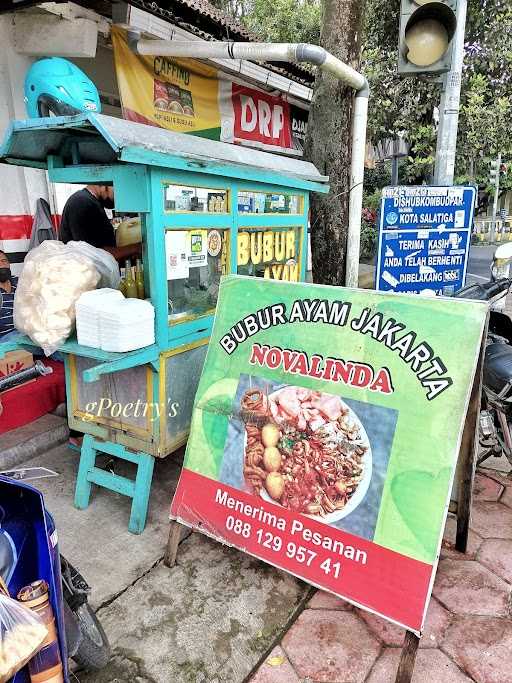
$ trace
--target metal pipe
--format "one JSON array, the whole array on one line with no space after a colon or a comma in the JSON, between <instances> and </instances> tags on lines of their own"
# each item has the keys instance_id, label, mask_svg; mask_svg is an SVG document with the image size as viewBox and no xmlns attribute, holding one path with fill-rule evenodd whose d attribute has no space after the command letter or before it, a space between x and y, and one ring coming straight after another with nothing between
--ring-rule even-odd
<instances>
[{"instance_id":1,"label":"metal pipe","mask_svg":"<svg viewBox=\"0 0 512 683\"><path fill-rule=\"evenodd\" d=\"M358 279L365 157L369 91L368 82L364 76L319 46L301 43L250 43L162 40L151 40L141 39L138 33L128 32L128 42L133 51L143 55L206 59L217 59L250 60L264 62L284 62L293 63L308 62L333 75L343 83L357 91L354 108L352 127L352 154L350 178L349 219L347 240L346 287L358 287Z\"/></svg>"},{"instance_id":2,"label":"metal pipe","mask_svg":"<svg viewBox=\"0 0 512 683\"><path fill-rule=\"evenodd\" d=\"M490 241L492 245L496 239L496 228L498 208L499 197L500 187L500 173L502 157L501 152L498 155L496 163L496 172L493 202L492 217L492 221L490 235Z\"/></svg>"},{"instance_id":3,"label":"metal pipe","mask_svg":"<svg viewBox=\"0 0 512 683\"><path fill-rule=\"evenodd\" d=\"M38 377L53 373L53 368L50 366L45 366L41 361L37 360L33 366L13 373L4 377L0 378L0 392L2 392Z\"/></svg>"},{"instance_id":4,"label":"metal pipe","mask_svg":"<svg viewBox=\"0 0 512 683\"><path fill-rule=\"evenodd\" d=\"M350 182L349 209L349 226L347 238L347 250L345 283L347 287L358 287L360 250L360 240L363 200L364 176L364 168L366 152L366 128L368 115L369 91L367 86L366 88L356 93L352 121L352 152Z\"/></svg>"}]
</instances>

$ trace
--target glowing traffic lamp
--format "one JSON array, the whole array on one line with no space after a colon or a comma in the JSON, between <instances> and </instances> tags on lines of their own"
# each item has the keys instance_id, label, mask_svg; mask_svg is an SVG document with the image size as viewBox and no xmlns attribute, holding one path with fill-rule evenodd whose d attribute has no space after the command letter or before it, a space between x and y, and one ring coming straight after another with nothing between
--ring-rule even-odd
<instances>
[{"instance_id":1,"label":"glowing traffic lamp","mask_svg":"<svg viewBox=\"0 0 512 683\"><path fill-rule=\"evenodd\" d=\"M457 25L457 0L434 1L428 0L401 0L399 56L398 73L405 75L432 74L441 74L449 71L451 66L453 41Z\"/></svg>"}]
</instances>

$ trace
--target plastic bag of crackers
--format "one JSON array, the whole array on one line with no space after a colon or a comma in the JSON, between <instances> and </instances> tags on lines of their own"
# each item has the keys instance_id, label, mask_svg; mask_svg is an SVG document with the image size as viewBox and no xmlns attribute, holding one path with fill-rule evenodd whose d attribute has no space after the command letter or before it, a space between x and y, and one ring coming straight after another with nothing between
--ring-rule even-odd
<instances>
[{"instance_id":1,"label":"plastic bag of crackers","mask_svg":"<svg viewBox=\"0 0 512 683\"><path fill-rule=\"evenodd\" d=\"M11 679L42 647L48 634L48 630L41 620L30 610L15 600L2 593L0 585L0 683L5 683Z\"/></svg>"}]
</instances>

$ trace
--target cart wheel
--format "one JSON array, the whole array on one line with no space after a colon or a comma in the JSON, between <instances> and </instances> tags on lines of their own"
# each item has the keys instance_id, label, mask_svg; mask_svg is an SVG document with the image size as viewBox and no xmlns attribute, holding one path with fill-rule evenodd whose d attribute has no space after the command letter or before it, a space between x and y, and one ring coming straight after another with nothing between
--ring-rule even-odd
<instances>
[{"instance_id":1,"label":"cart wheel","mask_svg":"<svg viewBox=\"0 0 512 683\"><path fill-rule=\"evenodd\" d=\"M76 618L82 635L82 639L76 653L73 657L74 661L81 667L87 670L100 670L106 666L110 658L110 646L106 635L96 615L87 602L77 608L74 614Z\"/></svg>"}]
</instances>

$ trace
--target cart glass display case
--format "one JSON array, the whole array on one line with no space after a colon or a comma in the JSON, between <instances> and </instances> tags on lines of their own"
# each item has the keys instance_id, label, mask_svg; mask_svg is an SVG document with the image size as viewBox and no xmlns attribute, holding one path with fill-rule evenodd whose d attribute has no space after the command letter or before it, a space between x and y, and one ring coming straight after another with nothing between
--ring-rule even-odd
<instances>
[{"instance_id":1,"label":"cart glass display case","mask_svg":"<svg viewBox=\"0 0 512 683\"><path fill-rule=\"evenodd\" d=\"M226 229L208 228L192 228L183 230L166 230L165 236L166 269L168 292L169 323L181 321L214 312L221 276L229 273L229 247L230 231Z\"/></svg>"},{"instance_id":2,"label":"cart glass display case","mask_svg":"<svg viewBox=\"0 0 512 683\"><path fill-rule=\"evenodd\" d=\"M265 214L273 214L298 215L303 213L303 198L298 194L271 192L245 191L238 192L238 209L239 213Z\"/></svg>"},{"instance_id":3,"label":"cart glass display case","mask_svg":"<svg viewBox=\"0 0 512 683\"><path fill-rule=\"evenodd\" d=\"M169 183L164 184L164 211L171 213L185 213L189 212L200 213L229 213L228 197L228 193L226 189L220 189L179 185Z\"/></svg>"}]
</instances>

